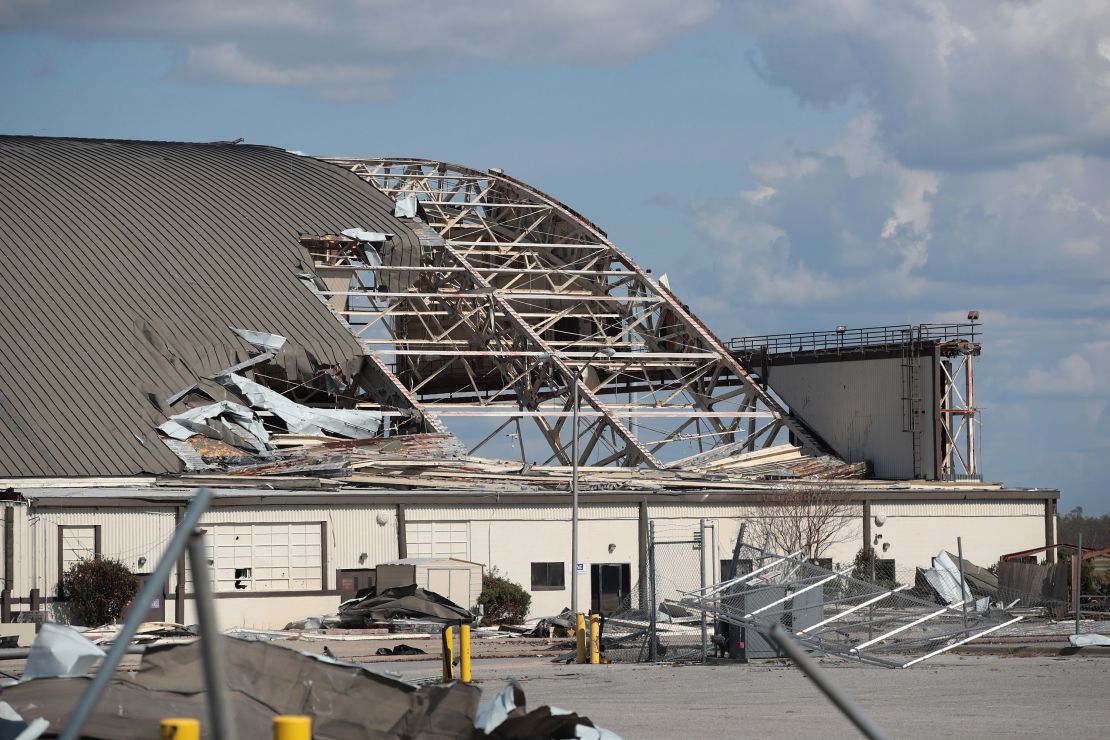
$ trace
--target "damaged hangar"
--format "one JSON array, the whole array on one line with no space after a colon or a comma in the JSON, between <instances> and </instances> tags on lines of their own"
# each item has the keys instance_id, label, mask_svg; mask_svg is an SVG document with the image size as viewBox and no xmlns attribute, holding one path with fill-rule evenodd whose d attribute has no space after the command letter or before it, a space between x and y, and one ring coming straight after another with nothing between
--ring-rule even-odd
<instances>
[{"instance_id":1,"label":"damaged hangar","mask_svg":"<svg viewBox=\"0 0 1110 740\"><path fill-rule=\"evenodd\" d=\"M153 568L195 486L215 488L217 502L204 518L224 622L264 628L330 610L378 564L404 559L453 559L496 569L531 590L535 614L555 613L569 603L571 487L581 488L580 604L636 597L646 566L649 523L686 534L711 521L720 560L728 559L741 522L769 515L791 490L817 487L853 509L851 527L828 555L847 563L881 521L891 569L920 565L962 533L970 560L988 563L1004 552L1053 543L1057 491L1012 488L953 473L954 443L941 431L905 430L910 465L886 465L880 434L848 446L829 405L774 380L815 387L796 355L725 345L670 290L573 209L503 172L417 159L314 158L264 146L11 137L0 137L0 257L6 297L0 308L0 488L4 493L4 584L11 612L55 608L60 574L76 560L91 556L116 557L140 574ZM193 621L189 576L183 561L166 586L162 615L179 622ZM470 605L478 595L468 584L452 599ZM899 479L874 473L905 470Z\"/></svg>"}]
</instances>

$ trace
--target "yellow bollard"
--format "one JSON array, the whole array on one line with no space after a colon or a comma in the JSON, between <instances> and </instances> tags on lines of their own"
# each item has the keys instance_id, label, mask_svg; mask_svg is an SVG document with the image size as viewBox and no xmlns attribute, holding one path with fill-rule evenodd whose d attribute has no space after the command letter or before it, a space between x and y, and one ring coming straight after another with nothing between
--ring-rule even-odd
<instances>
[{"instance_id":1,"label":"yellow bollard","mask_svg":"<svg viewBox=\"0 0 1110 740\"><path fill-rule=\"evenodd\" d=\"M577 646L577 663L582 664L586 663L587 656L586 651L586 636L585 615L582 613L576 613L576 627L575 631Z\"/></svg>"},{"instance_id":2,"label":"yellow bollard","mask_svg":"<svg viewBox=\"0 0 1110 740\"><path fill-rule=\"evenodd\" d=\"M470 634L471 630L470 625L464 624L460 626L460 678L463 683L470 683L472 680L471 667L471 645Z\"/></svg>"},{"instance_id":3,"label":"yellow bollard","mask_svg":"<svg viewBox=\"0 0 1110 740\"><path fill-rule=\"evenodd\" d=\"M311 740L311 718L307 716L289 715L278 715L273 718L273 740Z\"/></svg>"},{"instance_id":4,"label":"yellow bollard","mask_svg":"<svg viewBox=\"0 0 1110 740\"><path fill-rule=\"evenodd\" d=\"M443 681L446 682L453 680L453 628L449 625L444 627L442 634Z\"/></svg>"},{"instance_id":5,"label":"yellow bollard","mask_svg":"<svg viewBox=\"0 0 1110 740\"><path fill-rule=\"evenodd\" d=\"M198 720L190 718L164 718L160 722L162 740L199 740L200 736L200 724Z\"/></svg>"},{"instance_id":6,"label":"yellow bollard","mask_svg":"<svg viewBox=\"0 0 1110 740\"><path fill-rule=\"evenodd\" d=\"M590 664L596 665L600 663L600 615L596 614L590 614Z\"/></svg>"}]
</instances>

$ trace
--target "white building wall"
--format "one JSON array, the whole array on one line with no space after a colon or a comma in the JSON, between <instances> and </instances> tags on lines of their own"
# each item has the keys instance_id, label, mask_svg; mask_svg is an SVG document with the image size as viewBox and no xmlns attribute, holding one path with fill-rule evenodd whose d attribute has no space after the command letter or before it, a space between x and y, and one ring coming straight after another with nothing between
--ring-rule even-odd
<instances>
[{"instance_id":1,"label":"white building wall","mask_svg":"<svg viewBox=\"0 0 1110 740\"><path fill-rule=\"evenodd\" d=\"M959 501L960 502L872 503L872 538L880 534L879 547L880 557L894 558L901 576L911 567L928 567L940 550L957 551L957 536L962 538L965 560L984 567L992 566L1004 554L1043 545L1045 540L1044 503L1035 501L991 502ZM885 522L879 527L876 519L885 516ZM887 552L880 551L883 544L891 545Z\"/></svg>"},{"instance_id":2,"label":"white building wall","mask_svg":"<svg viewBox=\"0 0 1110 740\"><path fill-rule=\"evenodd\" d=\"M460 550L454 555L480 564L530 589L532 562L563 562L566 568L564 589L533 591L532 616L555 614L570 605L571 507L560 504L490 504L462 506L406 505L407 536L439 523L453 523L451 547ZM900 580L911 577L914 566L928 567L940 549L956 550L956 536L962 536L967 559L988 567L1003 553L1044 545L1044 501L967 501L873 502L872 531L891 547L879 556L896 559ZM25 505L12 503L15 521L15 581L12 595L23 599L36 584L45 599L55 594L59 526L100 525L103 556L120 559L139 573L152 570L173 533L174 506L39 508L29 514ZM333 590L335 569L368 567L398 559L396 506L371 504L217 507L206 513L201 525L264 523L325 522L327 534L322 546L327 560L325 591ZM591 564L628 563L633 594L639 581L639 503L627 504L582 505L580 513L580 548L579 605L584 610L590 606ZM712 525L707 543L711 580L719 577L719 562L729 558L742 521L749 521L747 540L756 543L756 521L763 511L760 506L742 505L648 503L648 517L654 522L658 539L692 540L703 517ZM330 593L284 596L275 592L268 596L238 594L216 600L222 624L277 628L292 620L335 610L339 597ZM850 563L862 543L862 505L857 505L860 513L844 531L843 541L827 554L839 563ZM675 548L677 562L697 563L698 556L690 546ZM173 619L174 571L168 587L167 617ZM194 620L192 599L187 599L186 621ZM687 584L697 584L695 570ZM407 555L416 558L413 543Z\"/></svg>"}]
</instances>

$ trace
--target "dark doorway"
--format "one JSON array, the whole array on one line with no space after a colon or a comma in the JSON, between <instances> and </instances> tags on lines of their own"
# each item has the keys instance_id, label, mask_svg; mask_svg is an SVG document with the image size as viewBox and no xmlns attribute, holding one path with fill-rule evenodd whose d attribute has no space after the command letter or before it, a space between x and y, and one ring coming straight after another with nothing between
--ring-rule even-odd
<instances>
[{"instance_id":1,"label":"dark doorway","mask_svg":"<svg viewBox=\"0 0 1110 740\"><path fill-rule=\"evenodd\" d=\"M143 621L146 622L166 622L165 583L162 588L154 597L150 603ZM135 574L139 581L139 590L140 592L152 574L148 573L144 574ZM135 606L133 602L127 609L128 613Z\"/></svg>"},{"instance_id":2,"label":"dark doorway","mask_svg":"<svg viewBox=\"0 0 1110 740\"><path fill-rule=\"evenodd\" d=\"M612 614L628 607L628 596L630 592L630 580L631 569L630 564L626 563L618 564L591 564L591 611Z\"/></svg>"}]
</instances>

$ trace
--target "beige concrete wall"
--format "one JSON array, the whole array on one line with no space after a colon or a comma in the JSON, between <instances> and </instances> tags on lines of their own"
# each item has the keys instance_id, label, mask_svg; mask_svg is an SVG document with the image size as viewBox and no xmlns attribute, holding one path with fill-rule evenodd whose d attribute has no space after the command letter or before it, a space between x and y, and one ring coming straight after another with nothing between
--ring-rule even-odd
<instances>
[{"instance_id":1,"label":"beige concrete wall","mask_svg":"<svg viewBox=\"0 0 1110 740\"><path fill-rule=\"evenodd\" d=\"M318 596L279 596L220 598L214 600L217 621L220 628L245 627L257 629L279 629L291 622L314 616L335 613L340 602L338 594ZM193 624L197 622L195 602L192 598L185 600L185 624ZM174 603L172 598L167 600L167 612L172 622Z\"/></svg>"}]
</instances>

